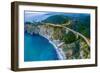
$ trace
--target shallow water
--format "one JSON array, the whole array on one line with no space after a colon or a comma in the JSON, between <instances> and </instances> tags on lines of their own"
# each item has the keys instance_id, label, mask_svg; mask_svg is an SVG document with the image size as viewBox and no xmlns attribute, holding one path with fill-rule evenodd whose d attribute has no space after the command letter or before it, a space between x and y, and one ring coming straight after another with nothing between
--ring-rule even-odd
<instances>
[{"instance_id":1,"label":"shallow water","mask_svg":"<svg viewBox=\"0 0 100 73\"><path fill-rule=\"evenodd\" d=\"M54 46L50 43L49 42L47 39L37 34L31 35L27 33L24 33L24 60L25 62L34 61L41 61L54 60L58 60L58 57L55 48L54 50Z\"/></svg>"}]
</instances>

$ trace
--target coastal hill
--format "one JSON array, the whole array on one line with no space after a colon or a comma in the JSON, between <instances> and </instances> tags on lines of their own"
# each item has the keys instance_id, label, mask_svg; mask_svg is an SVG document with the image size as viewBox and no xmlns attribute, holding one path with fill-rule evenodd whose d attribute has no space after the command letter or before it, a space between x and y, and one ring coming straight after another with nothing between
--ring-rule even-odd
<instances>
[{"instance_id":1,"label":"coastal hill","mask_svg":"<svg viewBox=\"0 0 100 73\"><path fill-rule=\"evenodd\" d=\"M68 57L69 59L72 58L77 58L75 59L80 58L88 58L89 56L89 47L87 43L82 39L84 38L78 37L77 38L77 34L75 34L67 29L66 29L60 25L57 25L49 23L44 23L43 25L43 23L40 25L35 25L29 24L25 25L25 32L28 33L29 33L29 34L34 36L34 34L38 34L45 37L46 38L53 42L58 48L59 49L63 51L65 56L66 56L66 60ZM85 56L81 54L81 56L79 55L81 51L82 52L84 49L83 48L87 49L88 54L87 52L86 54L88 55Z\"/></svg>"},{"instance_id":2,"label":"coastal hill","mask_svg":"<svg viewBox=\"0 0 100 73\"><path fill-rule=\"evenodd\" d=\"M55 15L51 16L41 22L48 23L59 24L63 24L69 21L71 19L69 17L62 15Z\"/></svg>"},{"instance_id":3,"label":"coastal hill","mask_svg":"<svg viewBox=\"0 0 100 73\"><path fill-rule=\"evenodd\" d=\"M63 59L85 59L90 58L90 42L89 44L90 36L90 17L87 15L85 16L81 14L82 15L77 15L75 18L73 14L69 15L71 16L63 14L61 15L62 14L58 14L50 16L43 20L39 22L34 22L36 21L30 22L25 22L24 29L25 33L27 33L33 36L35 35L33 34L38 34L44 37L50 41L54 44L56 45L58 51L56 52L60 52L63 56Z\"/></svg>"},{"instance_id":4,"label":"coastal hill","mask_svg":"<svg viewBox=\"0 0 100 73\"><path fill-rule=\"evenodd\" d=\"M62 14L58 15L60 14L56 15L58 14L50 16L44 20L43 20L40 22L47 23L58 24L62 25L63 24L67 24L64 26L66 26L78 32L79 32L85 36L89 39L90 37L90 17L91 16L87 15L79 14L81 15L77 14L74 16L74 14L68 14L70 15L64 14ZM71 22L70 25L66 23Z\"/></svg>"}]
</instances>

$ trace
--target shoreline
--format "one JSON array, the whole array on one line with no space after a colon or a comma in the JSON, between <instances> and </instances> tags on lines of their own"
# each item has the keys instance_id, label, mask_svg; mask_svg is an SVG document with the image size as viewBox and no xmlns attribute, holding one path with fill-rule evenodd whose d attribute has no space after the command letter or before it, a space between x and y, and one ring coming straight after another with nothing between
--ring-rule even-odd
<instances>
[{"instance_id":1,"label":"shoreline","mask_svg":"<svg viewBox=\"0 0 100 73\"><path fill-rule=\"evenodd\" d=\"M53 41L52 41L47 37L41 34L38 34L41 36L47 39L49 42L50 43L53 45L55 50L56 50L59 60L65 60L66 58L66 57L63 52L62 49L63 48L58 48Z\"/></svg>"}]
</instances>

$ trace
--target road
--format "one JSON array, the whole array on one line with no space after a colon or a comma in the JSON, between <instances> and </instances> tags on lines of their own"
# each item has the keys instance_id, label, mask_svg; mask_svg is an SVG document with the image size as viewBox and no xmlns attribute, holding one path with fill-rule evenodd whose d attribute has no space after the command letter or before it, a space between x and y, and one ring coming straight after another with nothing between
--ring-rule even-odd
<instances>
[{"instance_id":1,"label":"road","mask_svg":"<svg viewBox=\"0 0 100 73\"><path fill-rule=\"evenodd\" d=\"M63 26L57 24L57 25L49 23L47 24L55 27L61 27L66 29L74 33L74 34L79 36L82 37L87 44L89 46L90 46L90 42L89 41L85 36L78 32L74 30L67 27Z\"/></svg>"}]
</instances>

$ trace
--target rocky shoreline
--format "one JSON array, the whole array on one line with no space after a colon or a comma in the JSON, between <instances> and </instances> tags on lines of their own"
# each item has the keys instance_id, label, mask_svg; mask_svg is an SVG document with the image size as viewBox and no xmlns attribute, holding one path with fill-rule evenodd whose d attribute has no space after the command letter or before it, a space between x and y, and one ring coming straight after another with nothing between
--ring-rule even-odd
<instances>
[{"instance_id":1,"label":"rocky shoreline","mask_svg":"<svg viewBox=\"0 0 100 73\"><path fill-rule=\"evenodd\" d=\"M70 29L67 29L61 26L48 23L44 23L46 24L39 24L35 25L31 24L25 24L24 29L24 31L32 35L35 33L36 34L38 34L44 37L49 40L50 43L54 46L60 60L64 60L74 58L73 55L80 55L81 50L79 46L80 46L79 42L81 41L79 40L78 39L78 36L77 38L75 37L78 35L74 34L75 38L73 39L71 39L70 43L69 41L69 38L68 40L69 44L68 42L67 44L64 42L67 42L62 40L67 40L65 39L67 38L63 39L64 38L64 34L68 35L66 34L70 33L68 32L73 33L68 30ZM76 39L77 39L76 41L75 42L71 42L74 40L74 39ZM81 54L81 55L83 59L83 54ZM69 37L71 37L70 35ZM78 44L78 48L77 46ZM77 54L76 52L77 50ZM81 58L80 56L79 58Z\"/></svg>"},{"instance_id":2,"label":"rocky shoreline","mask_svg":"<svg viewBox=\"0 0 100 73\"><path fill-rule=\"evenodd\" d=\"M27 26L25 26L25 31L27 31L30 34L32 35L33 33L38 34L44 37L45 38L48 39L49 43L51 43L55 47L55 50L56 50L59 60L65 60L66 59L66 57L63 51L62 48L59 48L61 42L57 41L57 40L51 39L50 35L51 36L50 33L49 33L50 31L47 31L45 30L45 26L43 25L36 26L35 27L27 24ZM31 30L31 31L28 31L28 30ZM30 28L30 29L27 29ZM50 30L48 29L48 30ZM33 30L33 31L32 30ZM46 32L46 33L45 33Z\"/></svg>"}]
</instances>

